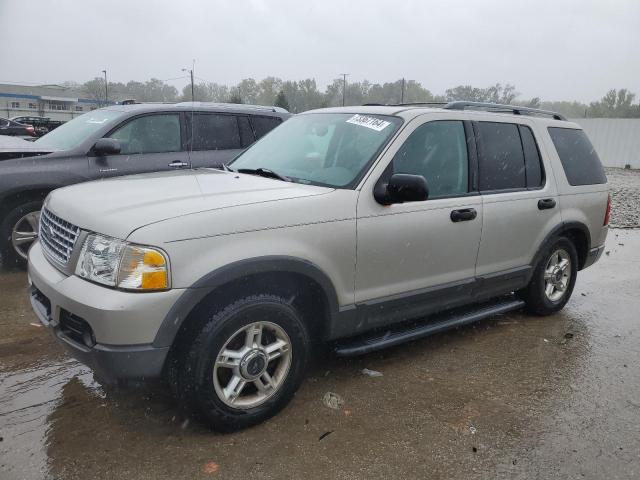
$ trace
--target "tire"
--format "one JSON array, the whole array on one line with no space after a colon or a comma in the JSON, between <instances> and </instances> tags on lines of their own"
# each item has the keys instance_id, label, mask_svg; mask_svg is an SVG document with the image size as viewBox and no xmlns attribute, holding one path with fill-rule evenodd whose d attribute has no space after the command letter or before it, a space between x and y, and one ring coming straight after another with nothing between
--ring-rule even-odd
<instances>
[{"instance_id":1,"label":"tire","mask_svg":"<svg viewBox=\"0 0 640 480\"><path fill-rule=\"evenodd\" d=\"M298 311L286 300L274 294L250 295L220 309L212 308L208 316L208 320L189 335L185 335L169 360L167 371L167 379L180 404L192 412L216 431L231 432L257 424L273 416L286 406L294 395L304 377L310 350L309 334ZM232 386L235 382L239 392L237 396ZM223 351L233 355L220 355Z\"/></svg>"},{"instance_id":2,"label":"tire","mask_svg":"<svg viewBox=\"0 0 640 480\"><path fill-rule=\"evenodd\" d=\"M578 262L578 256L574 244L568 239L564 237L558 237L545 251L535 268L529 284L518 294L525 301L527 309L532 313L543 316L552 314L562 309L568 301L574 288L577 276ZM564 270L560 266L565 261L569 262ZM549 287L551 283L553 288Z\"/></svg>"},{"instance_id":3,"label":"tire","mask_svg":"<svg viewBox=\"0 0 640 480\"><path fill-rule=\"evenodd\" d=\"M35 200L31 199L19 204L15 204L11 205L0 222L0 254L2 257L2 262L5 267L9 267L17 264L22 267L26 266L27 261L26 254L32 242L20 244L16 247L12 238L14 232L14 228L18 227L23 230L22 226L31 230L34 226L32 214L39 218L39 213L42 207L42 200ZM37 235L37 229L33 238L35 239ZM16 243L20 240L16 239Z\"/></svg>"}]
</instances>

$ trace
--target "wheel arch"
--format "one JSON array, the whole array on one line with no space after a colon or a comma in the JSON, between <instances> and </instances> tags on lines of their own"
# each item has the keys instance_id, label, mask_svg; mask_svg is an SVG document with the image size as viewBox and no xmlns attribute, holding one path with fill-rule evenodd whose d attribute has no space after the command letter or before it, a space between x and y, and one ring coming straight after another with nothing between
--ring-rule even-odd
<instances>
[{"instance_id":1,"label":"wheel arch","mask_svg":"<svg viewBox=\"0 0 640 480\"><path fill-rule=\"evenodd\" d=\"M238 261L213 271L201 278L183 293L164 318L153 343L157 347L164 347L173 345L176 338L196 323L205 307L210 307L212 303L228 301L240 295L263 292L283 295L299 308L312 320L311 333L324 337L330 327L330 321L339 309L336 291L329 277L317 266L311 262L299 258L283 256L265 256Z\"/></svg>"},{"instance_id":2,"label":"wheel arch","mask_svg":"<svg viewBox=\"0 0 640 480\"><path fill-rule=\"evenodd\" d=\"M25 202L39 199L44 200L51 191L60 187L53 185L37 185L26 188L12 190L3 195L0 199L0 205L2 205L2 216L6 215L14 206L19 199L24 199Z\"/></svg>"},{"instance_id":3,"label":"wheel arch","mask_svg":"<svg viewBox=\"0 0 640 480\"><path fill-rule=\"evenodd\" d=\"M532 266L535 266L540 260L542 256L551 244L559 237L563 236L568 238L574 245L578 254L578 270L583 269L587 259L591 245L591 236L588 228L583 222L564 222L549 232L541 244L532 262Z\"/></svg>"}]
</instances>

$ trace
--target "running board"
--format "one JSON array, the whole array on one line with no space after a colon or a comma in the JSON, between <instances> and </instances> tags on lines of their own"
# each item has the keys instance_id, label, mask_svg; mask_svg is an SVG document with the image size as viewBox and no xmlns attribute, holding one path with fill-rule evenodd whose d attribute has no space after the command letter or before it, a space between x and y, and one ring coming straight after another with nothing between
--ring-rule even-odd
<instances>
[{"instance_id":1,"label":"running board","mask_svg":"<svg viewBox=\"0 0 640 480\"><path fill-rule=\"evenodd\" d=\"M524 306L524 301L512 297L505 299L501 299L497 302L458 309L436 315L431 316L427 324L414 325L401 330L389 330L382 332L377 332L369 336L355 338L340 342L335 346L335 353L339 356L347 357L360 355L397 345L468 324L496 315L516 310Z\"/></svg>"}]
</instances>

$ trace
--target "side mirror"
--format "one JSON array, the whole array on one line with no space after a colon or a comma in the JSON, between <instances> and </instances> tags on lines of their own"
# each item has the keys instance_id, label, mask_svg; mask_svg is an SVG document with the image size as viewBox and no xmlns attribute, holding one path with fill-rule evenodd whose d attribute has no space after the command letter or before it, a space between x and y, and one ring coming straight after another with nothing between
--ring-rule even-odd
<instances>
[{"instance_id":1,"label":"side mirror","mask_svg":"<svg viewBox=\"0 0 640 480\"><path fill-rule=\"evenodd\" d=\"M117 140L110 138L102 138L97 141L93 147L93 152L98 156L112 155L119 154L121 150L120 144Z\"/></svg>"},{"instance_id":2,"label":"side mirror","mask_svg":"<svg viewBox=\"0 0 640 480\"><path fill-rule=\"evenodd\" d=\"M374 191L374 197L377 202L384 205L417 201L425 201L428 197L428 189L426 181L424 177L420 175L402 174L393 174L387 182L379 182Z\"/></svg>"}]
</instances>

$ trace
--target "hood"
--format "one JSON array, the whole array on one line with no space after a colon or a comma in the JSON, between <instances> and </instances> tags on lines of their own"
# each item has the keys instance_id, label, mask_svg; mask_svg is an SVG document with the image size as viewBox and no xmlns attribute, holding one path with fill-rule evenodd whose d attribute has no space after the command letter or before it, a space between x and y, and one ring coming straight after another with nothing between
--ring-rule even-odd
<instances>
[{"instance_id":1,"label":"hood","mask_svg":"<svg viewBox=\"0 0 640 480\"><path fill-rule=\"evenodd\" d=\"M48 197L47 206L54 214L84 229L123 239L140 227L172 218L213 210L322 194L334 191L329 188L291 183L250 175L209 169L173 172L163 172L121 177L84 183L56 190Z\"/></svg>"},{"instance_id":2,"label":"hood","mask_svg":"<svg viewBox=\"0 0 640 480\"><path fill-rule=\"evenodd\" d=\"M25 157L50 153L54 151L53 149L43 147L31 141L27 141L20 138L2 135L0 135L0 160L7 159Z\"/></svg>"}]
</instances>

